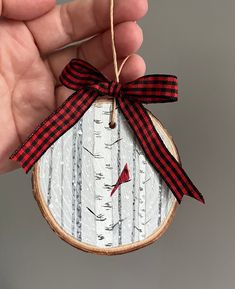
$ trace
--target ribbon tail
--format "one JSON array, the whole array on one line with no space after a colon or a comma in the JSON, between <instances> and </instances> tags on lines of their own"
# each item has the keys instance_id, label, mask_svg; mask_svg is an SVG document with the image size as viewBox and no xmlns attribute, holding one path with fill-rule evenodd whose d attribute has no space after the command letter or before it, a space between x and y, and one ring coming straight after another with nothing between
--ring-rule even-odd
<instances>
[{"instance_id":1,"label":"ribbon tail","mask_svg":"<svg viewBox=\"0 0 235 289\"><path fill-rule=\"evenodd\" d=\"M119 106L123 114L127 120L130 126L136 135L142 148L146 155L148 159L153 166L159 173L174 195L179 203L181 203L183 196L187 195L194 198L202 203L205 203L204 199L202 195L194 185L187 175L182 167L173 156L166 147L161 138L156 130L152 121L149 115L143 105L139 103L130 101L126 98L119 98L118 100Z\"/></svg>"},{"instance_id":2,"label":"ribbon tail","mask_svg":"<svg viewBox=\"0 0 235 289\"><path fill-rule=\"evenodd\" d=\"M30 170L37 161L46 151L49 147L75 124L83 115L88 109L98 96L98 93L89 89L81 89L80 91L73 94L53 113L46 118L34 131L29 137L10 157L11 160L18 161L26 173Z\"/></svg>"}]
</instances>

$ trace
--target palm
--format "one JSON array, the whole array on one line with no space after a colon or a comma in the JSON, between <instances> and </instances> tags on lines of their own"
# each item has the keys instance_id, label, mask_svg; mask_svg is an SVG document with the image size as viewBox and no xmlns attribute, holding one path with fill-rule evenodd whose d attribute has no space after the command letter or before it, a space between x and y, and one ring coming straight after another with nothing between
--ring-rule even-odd
<instances>
[{"instance_id":1,"label":"palm","mask_svg":"<svg viewBox=\"0 0 235 289\"><path fill-rule=\"evenodd\" d=\"M7 159L10 154L25 138L32 130L49 112L53 110L55 106L54 87L54 81L50 71L40 56L39 52L34 42L31 34L25 24L21 23L17 23L12 26L12 22L2 20L0 27L0 34L4 36L5 41L1 43L0 50L0 57L1 61L0 72L0 101L2 105L0 107L0 128L1 150L1 162L12 165Z\"/></svg>"},{"instance_id":2,"label":"palm","mask_svg":"<svg viewBox=\"0 0 235 289\"><path fill-rule=\"evenodd\" d=\"M0 138L1 142L0 147L0 172L6 172L17 167L16 163L8 159L10 155L25 139L40 122L55 109L57 105L65 99L69 93L66 89L61 87L59 81L59 75L62 69L69 59L76 57L81 57L95 65L101 67L104 73L112 78L111 59L102 65L102 60L89 56L89 51L99 40L107 32L101 31L101 36L96 36L97 40L92 42L88 40L84 46L88 51L85 57L81 47L66 48L58 53L55 49L35 43L35 38L40 41L41 34L37 34L37 21L40 22L40 18L28 22L15 21L2 18L0 21L0 38L5 40L0 42ZM130 80L142 74L144 69L137 71L134 66L131 72L131 66L138 65L137 61L141 59L133 56L132 63L129 59L129 70L123 71L123 80ZM121 56L120 60L127 54L133 53L136 48L125 48L126 44L120 43ZM74 40L78 40L82 37L74 36ZM64 41L60 44L70 44ZM50 17L45 15L44 20Z\"/></svg>"}]
</instances>

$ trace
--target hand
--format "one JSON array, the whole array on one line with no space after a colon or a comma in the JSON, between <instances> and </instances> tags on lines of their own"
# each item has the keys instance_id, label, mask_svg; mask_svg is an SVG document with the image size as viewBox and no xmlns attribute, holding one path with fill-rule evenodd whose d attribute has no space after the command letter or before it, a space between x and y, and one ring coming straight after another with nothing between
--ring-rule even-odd
<instances>
[{"instance_id":1,"label":"hand","mask_svg":"<svg viewBox=\"0 0 235 289\"><path fill-rule=\"evenodd\" d=\"M4 173L17 168L18 164L9 160L9 156L24 140L42 120L46 117L72 93L60 85L59 76L65 65L74 57L84 59L99 69L110 78L114 78L110 35L109 0L78 0L61 5L55 6L55 0L0 0L0 58L0 173ZM114 19L115 23L115 38L118 57L120 64L127 55L132 55L126 63L121 74L121 81L130 81L141 76L145 73L145 64L143 59L135 53L140 47L142 42L142 31L135 21L144 16L147 11L147 0L117 0L115 5ZM88 39L78 45L76 41Z\"/></svg>"}]
</instances>

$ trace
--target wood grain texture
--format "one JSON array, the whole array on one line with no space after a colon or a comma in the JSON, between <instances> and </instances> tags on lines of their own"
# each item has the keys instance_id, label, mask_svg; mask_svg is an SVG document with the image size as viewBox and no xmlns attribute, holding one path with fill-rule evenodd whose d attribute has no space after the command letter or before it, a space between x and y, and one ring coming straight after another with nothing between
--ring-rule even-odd
<instances>
[{"instance_id":1,"label":"wood grain texture","mask_svg":"<svg viewBox=\"0 0 235 289\"><path fill-rule=\"evenodd\" d=\"M108 127L111 108L111 99L105 98L97 101L87 112L80 121L55 143L38 162L35 166L33 173L33 182L34 194L43 215L53 230L65 241L71 245L84 251L100 254L110 255L126 253L144 247L158 239L165 231L171 222L176 211L177 201L162 179L149 163L136 139L122 115L118 112L117 126L114 130ZM161 137L174 157L179 161L179 156L172 139L157 119L149 113ZM131 178L130 182L124 184L110 197L111 190L126 163L129 167Z\"/></svg>"}]
</instances>

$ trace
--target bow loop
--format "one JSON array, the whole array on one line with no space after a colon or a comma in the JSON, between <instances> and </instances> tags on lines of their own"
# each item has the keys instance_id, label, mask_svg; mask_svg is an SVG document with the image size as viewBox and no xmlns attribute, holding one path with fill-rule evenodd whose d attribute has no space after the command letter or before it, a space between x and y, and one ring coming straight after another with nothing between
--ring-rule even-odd
<instances>
[{"instance_id":1,"label":"bow loop","mask_svg":"<svg viewBox=\"0 0 235 289\"><path fill-rule=\"evenodd\" d=\"M70 63L66 65L61 74L60 79L60 80L62 84L70 89L77 91L87 86L91 87L100 83L105 82L103 83L108 82L107 78L99 71L94 67L88 63L80 59L73 59Z\"/></svg>"},{"instance_id":2,"label":"bow loop","mask_svg":"<svg viewBox=\"0 0 235 289\"><path fill-rule=\"evenodd\" d=\"M127 94L130 100L140 103L156 103L173 102L177 101L178 97L178 81L176 76L172 75L157 74L155 75L146 75L135 80L136 81L129 82L124 85L125 94Z\"/></svg>"}]
</instances>

